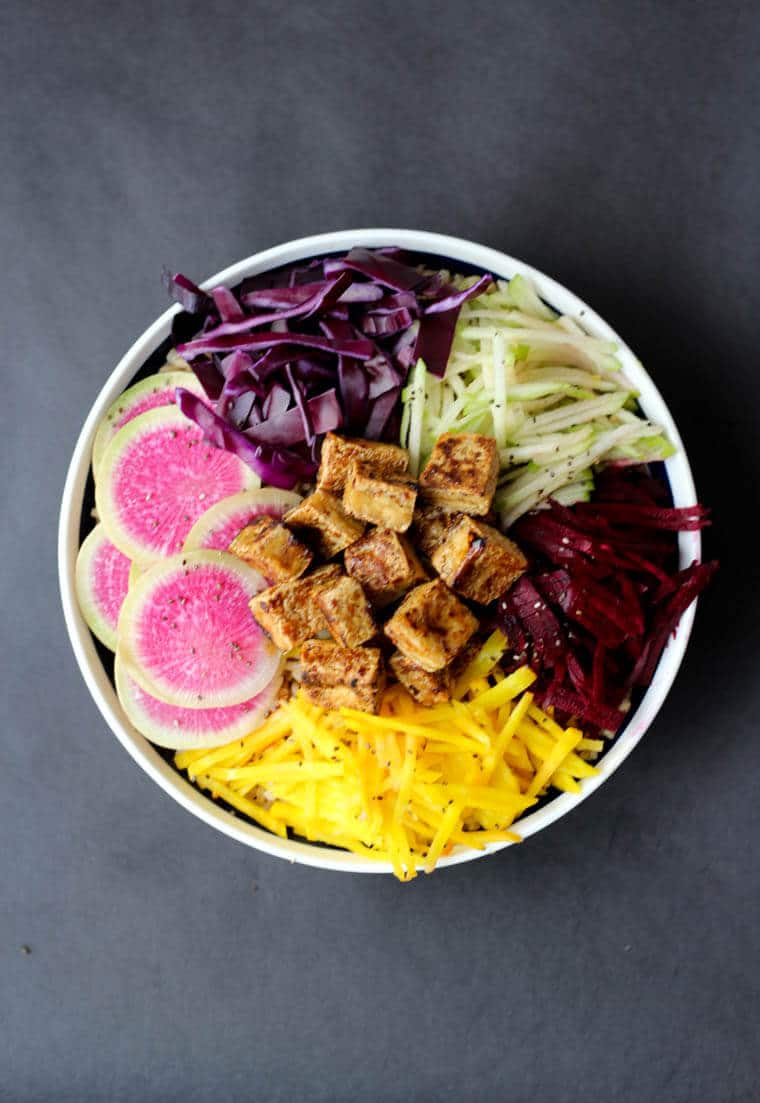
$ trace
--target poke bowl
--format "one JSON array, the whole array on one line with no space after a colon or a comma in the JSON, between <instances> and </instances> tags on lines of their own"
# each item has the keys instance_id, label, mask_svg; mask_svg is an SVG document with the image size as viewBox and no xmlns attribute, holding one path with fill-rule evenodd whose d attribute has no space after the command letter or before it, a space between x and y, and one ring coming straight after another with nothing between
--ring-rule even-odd
<instances>
[{"instance_id":1,"label":"poke bowl","mask_svg":"<svg viewBox=\"0 0 760 1103\"><path fill-rule=\"evenodd\" d=\"M324 287L329 286L334 291L331 316L344 325L349 315L348 307L334 310L337 292L346 295L345 287L353 286L356 302L369 298L368 264L371 265L373 278L379 282L381 291L371 291L377 302L386 304L384 313L377 309L362 333L354 334L360 339L374 336L379 345L390 349L389 336L393 336L395 349L406 349L407 378L401 379L394 393L398 417L391 429L389 420L383 421L385 435L369 430L365 433L370 438L396 442L388 446L407 453L412 458L412 483L394 484L394 478L387 479L398 492L425 495L425 475L433 461L431 454L448 435L465 434L474 427L483 436L483 416L494 420L488 422L489 425L497 425L502 435L499 451L501 480L494 499L501 502L504 532L524 532L530 544L530 522L523 518L539 517L539 527L544 524L547 508L560 511L576 506L578 502L588 502L591 492L591 468L599 469L598 461L607 460L607 469L625 472L631 467L646 464L647 478L653 473L663 494L658 506L638 506L641 516L675 518L676 516L686 518L684 524L664 521L664 527L670 527L670 539L672 539L672 572L688 572L671 576L691 585L690 570L701 570L701 528L706 523L695 493L691 470L676 425L655 384L627 345L617 335L610 326L566 288L523 262L480 244L421 230L363 229L317 235L277 246L233 264L197 287L182 277L168 277L172 288L178 301L160 317L139 337L115 368L96 399L81 430L67 474L59 523L59 538L58 538L59 580L66 625L82 676L104 720L137 764L170 796L194 815L231 838L274 856L316 867L347 872L395 872L407 880L416 870L426 868L425 852L409 851L405 836L405 861L400 872L398 855L391 862L384 850L372 854L372 842L358 841L350 850L325 833L310 834L307 830L299 830L297 818L287 821L287 830L279 822L273 831L267 809L271 807L271 795L265 801L256 820L245 813L250 806L239 794L247 791L237 787L235 791L239 797L233 798L230 790L221 783L212 783L210 780L205 783L205 788L193 778L192 752L182 760L182 752L174 753L174 748L188 745L167 743L160 736L156 739L145 738L154 732L149 721L135 724L135 693L130 694L131 708L126 698L125 677L123 673L119 676L118 663L115 671L112 659L107 648L116 649L115 626L112 631L113 639L103 645L104 635L95 626L95 634L91 631L93 620L82 597L81 584L84 556L79 549L84 547L96 521L92 519L94 510L99 515L109 509L106 492L101 487L106 478L98 475L98 497L93 482L93 449L112 457L111 468L117 463L113 457L119 451L110 445L115 433L127 438L127 428L109 424L105 442L103 427L112 418L118 398L141 380L159 378L159 370L166 367L186 370L188 365L175 352L179 336L185 342L181 347L190 361L197 346L199 360L196 365L194 395L188 390L182 407L183 415L194 420L187 423L197 426L203 440L217 444L219 454L226 455L222 447L228 439L227 430L220 428L217 421L213 425L203 423L209 417L205 410L215 406L196 383L199 380L202 383L204 370L214 370L214 362L210 361L208 350L215 339L218 348L232 349L235 333L244 330L250 334L250 329L241 315L239 304L245 298L245 287L253 290L248 292L250 299L260 311L279 310L287 319L289 312L298 317L298 307L283 310L283 303L297 299L294 291L289 300L286 291L269 294L272 302L267 299L267 294L257 289L283 286L298 289L298 286L318 286L314 276L309 274L317 265L322 289L318 295L324 295ZM683 607L679 607L678 616L672 618L663 628L661 623L659 649L648 657L648 670L645 678L626 695L625 701L619 704L625 714L610 732L603 718L610 714L593 712L594 704L589 704L591 718L596 722L591 724L591 734L602 738L584 739L584 726L573 711L573 703L579 699L572 686L583 682L583 672L577 673L574 683L566 679L573 678L572 666L568 675L564 664L561 670L572 691L569 696L566 686L557 688L559 659L554 667L546 657L546 641L540 640L537 629L531 645L529 631L528 640L522 639L520 624L515 620L515 607L510 605L507 597L496 606L495 591L489 585L486 571L486 595L490 611L488 617L484 613L482 623L476 626L489 638L479 649L473 649L470 665L465 665L472 678L472 686L468 686L468 699L477 703L479 700L484 708L494 702L491 714L494 724L500 723L504 727L513 708L504 692L497 691L502 680L506 686L510 678L520 680L521 671L527 674L527 680L520 681L520 693L526 690L536 676L525 656L530 658L534 669L540 666L543 657L554 680L544 686L545 698L537 698L538 703L544 702L545 713L531 697L531 710L538 710L533 727L538 740L542 724L544 732L576 733L566 747L580 753L579 748L594 748L580 757L588 764L588 769L579 769L571 778L566 775L565 791L548 787L555 774L550 771L549 752L541 754L528 744L519 748L526 765L513 765L518 774L513 775L508 762L504 768L520 797L525 797L507 826L512 830L489 830L487 818L482 823L471 825L473 832L477 826L483 834L477 849L465 841L470 828L463 819L455 819L455 829L445 839L445 846L439 833L440 817L426 820L423 813L420 830L425 827L430 833L430 850L436 848L435 868L451 866L507 847L552 824L583 801L611 775L640 741L660 710L680 666L688 642L695 614L695 602L692 599L701 585L690 595L690 600L683 602ZM461 335L462 363L472 355L472 335L460 328L468 304L481 302L475 297L480 290L480 282L489 284L496 297L486 303L498 305L500 294L516 322L515 334L534 333L529 327L543 326L542 335L548 326L555 326L565 319L562 340L567 347L573 346L576 336L596 342L593 352L601 358L615 356L613 365L610 360L611 371L619 373L619 378L624 380L626 401L619 400L610 437L612 448L602 455L601 446L594 452L596 445L588 442L600 439L599 423L596 422L596 436L582 439L576 421L555 417L567 409L572 398L580 403L597 403L595 409L611 409L606 381L599 392L584 392L573 373L578 367L563 367L564 375L555 376L546 384L546 365L551 364L552 352L544 352L531 375L518 375L514 369L510 377L510 395L505 402L513 401L509 416L514 418L516 408L520 413L518 399L525 399L526 404L520 417L539 418L553 415L559 432L575 432L579 436L576 449L571 454L564 483L538 454L535 463L527 450L529 446L516 443L509 436L509 429L503 412L507 407L499 402L499 382L489 378L489 387L496 387L495 398L476 396L481 405L471 415L464 400L457 398L455 390L448 393L447 404L455 408L459 402L458 422L450 417L434 424L435 430L426 447L420 444L420 424L429 436L433 429L424 420L432 416L426 413L431 404L431 394L440 387L429 365L425 367L419 344L423 309L430 317L450 323L444 362L436 376L446 379L446 372L448 371L446 357ZM338 687L346 692L336 697L335 682L321 683L317 677L317 689L298 683L298 674L292 688L296 696L311 692L311 705L303 708L317 708L317 712L306 712L304 722L315 723L324 714L320 709L333 707L340 712L340 723L348 724L354 744L346 744L345 755L358 755L366 725L382 724L383 713L375 687L369 697L370 703L357 705L350 686ZM327 429L318 422L323 413L311 405L307 392L300 394L301 399L306 397L306 411L299 404L298 384L291 373L289 376L294 392L288 409L285 401L282 413L292 415L291 421L300 418L307 433L312 430L312 458L315 465L312 472L298 472L298 479L286 470L274 472L274 487L292 487L295 483L307 496L315 478L320 454L314 452L315 439L326 440L325 433L335 438L331 430L337 426L338 436L349 427L339 422L325 422ZM404 764L404 746L410 747L413 735L421 736L425 716L420 712L415 687L404 682L400 673L398 682L392 686L400 704L397 712L392 704L390 714L394 717L394 733L398 736L401 759L396 776L402 777ZM459 608L466 605L478 611L477 599L473 594L452 580L442 564L448 562L442 554L435 561L439 566L432 571L426 558L422 573L414 581L421 591L424 587L439 587ZM377 279L377 265L381 267L388 264L407 268L411 265L426 273L427 303L415 317L415 304L409 302L410 291L405 291L402 285L392 285L395 274L385 277L381 271ZM500 328L488 331L502 362L514 365L521 360L530 365L530 348L508 329L506 350ZM205 326L205 331L210 337L204 336L204 330L193 319L199 295L210 302L209 293L221 288L213 302L221 305L221 314L214 314L215 326L209 331L208 323ZM166 565L138 562L136 556L133 559L133 574L137 576L137 584L128 586L134 594L142 594L148 585L146 578L159 576ZM457 513L459 529L474 531L479 549L486 526L461 503L457 508L464 509L464 515ZM247 770L252 781L256 770L261 770L260 755L247 759L244 765L228 757L224 777L241 776L240 770ZM288 707L288 702L281 706L276 701L284 700L280 682L272 681L269 667L269 685L272 690L261 712L255 714L257 723L267 716L275 707ZM479 762L480 772L477 776L482 790L494 769L493 747L489 747L486 730L482 726L473 731L472 739L482 739L490 756L489 772L486 775L484 764L487 756ZM550 574L543 559L543 573L535 574L536 584L541 588L528 590L529 595L538 595L542 603L551 584L557 584L559 569ZM137 600L132 595L120 614L117 611L119 639L126 635L125 623L143 615L146 597L141 607L142 612L132 608ZM333 549L322 550L322 558L327 562L319 568L320 556L317 552L314 559L313 545L307 540L303 547L298 541L295 542L309 559L313 558L312 567L317 566L317 571L339 571L329 565ZM366 477L371 487L379 487L379 492L389 489L376 472L368 472L360 463L351 467L351 480ZM307 773L311 770L310 778L338 775L344 769L340 764L331 766L331 756L327 753L319 774L307 754ZM233 479L217 497L245 494L250 486L257 486L261 478L249 482L244 474L242 483ZM134 649L130 650L124 643L119 644L122 671L128 662L130 674L140 671L139 661L134 659ZM404 598L401 592L392 594L389 607L392 610L389 623L395 623L399 608L402 609L414 591L408 589ZM277 317L270 339L292 342L292 334L288 330L288 322ZM430 771L420 782L421 792L432 793L439 784L447 784ZM357 505L355 515L365 519L360 522L363 531L366 522L374 521L375 526L387 523L373 516L372 510L378 507L370 501L364 508L369 510L365 517ZM264 594L272 591L265 587L274 587L273 579L279 576L270 577L245 595L251 598L251 608L262 601L254 595L264 585ZM604 676L604 662L609 652L595 652L593 681ZM382 804L384 793L390 792L395 800L399 797L399 784L391 783L386 777L382 788L374 798L379 800ZM164 425L164 414L147 409L132 421L133 426L154 417ZM651 454L624 451L615 442L634 440L634 447L650 448ZM650 428L635 438L625 429L631 426L635 417ZM272 632L276 641L276 629L261 617L266 630L263 634L267 647L273 652ZM244 747L245 725L229 729L230 741L240 740L240 746ZM369 615L376 614L380 633L384 632L383 617L389 615L370 602ZM345 346L346 357L336 356L342 372L347 364L357 363L350 360L353 347ZM498 638L500 645L496 658L504 654L503 669L493 661L494 640ZM251 698L262 689L261 678L247 683ZM572 458L581 455L590 457L588 467L577 478L580 462ZM456 786L450 792L459 794L456 809L461 816L463 807L470 808ZM462 710L462 702L449 690L451 704L439 707ZM282 757L280 767L268 767L286 773L289 765L304 765ZM492 522L493 515L486 512L494 495L493 486L484 508L478 512ZM220 552L205 553L205 552L190 552L201 558L190 562L205 570L203 556ZM437 745L436 741L444 737L430 735L422 741L422 747ZM591 365L596 379L604 375L605 364ZM467 724L462 728L462 748L470 746ZM287 643L280 643L279 660L289 660L292 656L286 654ZM136 691L139 693L143 687L155 691L156 681L141 682ZM359 291L351 283L352 276L346 272L360 272ZM270 274L291 273L286 286L281 278L268 279ZM399 820L394 820L390 813L387 820L389 830L397 831ZM426 347L427 360L434 358L436 350L429 340ZM422 764L422 752L417 744L412 756L416 763ZM315 781L308 799L314 802L320 799ZM573 594L570 590L560 597L557 597L556 611L558 616L563 599ZM533 534L540 553L545 555L545 548L541 545L541 533ZM618 508L614 494L608 495L611 514ZM551 759L557 778L563 776L559 768L560 759ZM219 457L213 447L206 453L211 464ZM562 628L570 641L576 638L573 628ZM475 714L478 726L484 723L485 711ZM639 655L640 669L647 667L647 655ZM353 269L342 261L353 256L357 260ZM361 709L376 719L358 720ZM312 346L317 347L317 365L324 351L311 339ZM176 405L171 406L171 417L182 418ZM453 805L454 799L443 802L442 815L446 818L446 805ZM462 386L462 381L472 378L470 374L461 374L457 386ZM538 320L526 323L526 310ZM304 448L297 454L308 461L308 451ZM555 442L556 434L551 437L552 448L559 452L559 446ZM296 657L300 656L301 639L287 642L297 642ZM205 743L205 747L219 747L219 740ZM345 417L345 401L336 417ZM505 475L505 463L517 465ZM489 631L497 623L505 630L501 636L499 627L494 632ZM229 289L235 290L238 298L227 297ZM175 559L167 560L179 570L180 564ZM123 537L128 551L132 547L127 536ZM550 339L540 336L535 338L537 344ZM456 682L457 674L449 678L449 686ZM587 366L581 362L588 379L591 378ZM568 514L557 513L564 524ZM518 648L515 634L520 634L522 642ZM552 565L563 570L561 559ZM537 438L529 435L524 437L526 441L535 441ZM618 382L608 384L610 389L621 386ZM389 419L390 404L382 417ZM278 516L293 516L285 512L284 506ZM179 699L159 697L177 704ZM481 319L491 317L481 309ZM407 538L394 535L396 543ZM400 657L404 662L408 661L406 651ZM190 708L201 709L194 700ZM288 737L295 742L298 731ZM236 356L240 351L239 343L233 351ZM561 536L561 542L568 543L568 536ZM636 662L636 656L631 652L631 664ZM305 301L306 293L300 294L300 302ZM510 653L526 648L521 655ZM518 493L514 487L529 488ZM189 568L181 561L185 575ZM419 376L418 365L422 364L422 376ZM587 672L590 686L593 673ZM587 512L585 515L589 524L593 523ZM327 631L318 635L329 639ZM330 729L330 739L335 735L335 729ZM484 802L492 810L498 806ZM346 482L340 489L346 495ZM522 779L516 786L514 776ZM291 363L283 366L291 372ZM375 398L375 410L381 401ZM353 437L365 436L355 431ZM519 570L525 570L526 559ZM511 667L505 661L514 659ZM488 567L492 575L496 567ZM292 273L298 272L295 283ZM414 340L418 341L415 356ZM431 383L426 391L425 380ZM345 550L345 542L340 546L342 552ZM438 750L443 754L444 748L439 745ZM387 305L389 298L394 297L394 301ZM551 621L552 626L557 624L556 618ZM393 745L393 755L396 755L396 745ZM219 359L214 360L218 371ZM407 732L406 744L404 743L404 732ZM340 639L340 635L332 634L335 639ZM468 424L464 416L472 418ZM403 488L411 485L411 492ZM494 535L494 542L502 539ZM393 639L393 631L386 633ZM337 644L329 643L329 647L337 647ZM246 565L241 572L251 569ZM538 491L533 492L534 485L538 486ZM302 530L292 529L298 535ZM459 597L451 596L455 590ZM562 438L562 446L565 447L565 438ZM356 585L352 574L351 584ZM563 737L557 734L560 744ZM346 381L341 375L341 385ZM319 641L307 641L316 645ZM216 396L218 413L218 390ZM565 488L570 485L572 493ZM248 586L250 578L244 579ZM250 367L250 358L245 363ZM215 441L214 432L219 432ZM310 754L315 748L310 745ZM496 702L503 711L499 712ZM273 468L266 468L268 474ZM336 289L337 282L343 280ZM250 400L255 405L255 397ZM572 610L567 610L572 618ZM461 683L462 672L458 676ZM556 757L556 747L552 752ZM474 315L474 321L471 324L478 322ZM249 352L252 345L246 346Z\"/></svg>"}]
</instances>

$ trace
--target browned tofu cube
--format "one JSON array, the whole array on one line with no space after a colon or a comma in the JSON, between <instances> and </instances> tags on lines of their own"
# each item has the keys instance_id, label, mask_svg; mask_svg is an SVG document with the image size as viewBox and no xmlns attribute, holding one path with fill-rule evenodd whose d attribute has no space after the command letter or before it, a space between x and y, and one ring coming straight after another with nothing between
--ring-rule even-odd
<instances>
[{"instance_id":1,"label":"browned tofu cube","mask_svg":"<svg viewBox=\"0 0 760 1103\"><path fill-rule=\"evenodd\" d=\"M439 506L418 502L414 512L412 536L416 546L423 554L429 558L445 537L452 525L458 521L462 514L448 511Z\"/></svg>"},{"instance_id":2,"label":"browned tofu cube","mask_svg":"<svg viewBox=\"0 0 760 1103\"><path fill-rule=\"evenodd\" d=\"M494 495L499 467L498 449L493 438L475 434L459 434L447 433L438 440L428 461L419 478L420 494L427 500L446 509L480 516L488 513Z\"/></svg>"},{"instance_id":3,"label":"browned tofu cube","mask_svg":"<svg viewBox=\"0 0 760 1103\"><path fill-rule=\"evenodd\" d=\"M408 469L408 454L405 449L395 445L339 436L329 431L325 436L322 446L320 467L317 478L319 488L341 493L345 488L349 465L353 461L358 461L366 465L377 474L386 476L403 475Z\"/></svg>"},{"instance_id":4,"label":"browned tofu cube","mask_svg":"<svg viewBox=\"0 0 760 1103\"><path fill-rule=\"evenodd\" d=\"M379 648L362 647L356 648L346 648L330 640L311 639L304 643L301 653L301 662L303 673L303 683L331 687L344 685L352 688L369 686L380 688L384 685L384 672L382 654Z\"/></svg>"},{"instance_id":5,"label":"browned tofu cube","mask_svg":"<svg viewBox=\"0 0 760 1103\"><path fill-rule=\"evenodd\" d=\"M385 633L403 654L425 670L431 672L441 670L451 662L478 628L478 622L466 606L452 593L440 578L418 586L408 594L385 626Z\"/></svg>"},{"instance_id":6,"label":"browned tofu cube","mask_svg":"<svg viewBox=\"0 0 760 1103\"><path fill-rule=\"evenodd\" d=\"M344 707L373 714L377 712L380 695L380 691L373 687L359 687L341 686L329 687L308 684L302 687L301 692L307 700L318 707L327 711L336 710Z\"/></svg>"},{"instance_id":7,"label":"browned tofu cube","mask_svg":"<svg viewBox=\"0 0 760 1103\"><path fill-rule=\"evenodd\" d=\"M250 608L256 620L268 634L277 647L286 652L326 629L326 622L316 600L321 589L332 584L340 576L340 567L330 564L302 578L286 581L262 591L250 601Z\"/></svg>"},{"instance_id":8,"label":"browned tofu cube","mask_svg":"<svg viewBox=\"0 0 760 1103\"><path fill-rule=\"evenodd\" d=\"M418 704L429 707L449 701L451 694L451 675L448 667L435 672L428 672L397 650L389 660L389 665L394 675Z\"/></svg>"},{"instance_id":9,"label":"browned tofu cube","mask_svg":"<svg viewBox=\"0 0 760 1103\"><path fill-rule=\"evenodd\" d=\"M527 569L527 561L519 547L497 530L468 516L463 516L449 531L444 540L432 554L430 562L449 587L469 599L484 604L490 603L502 594Z\"/></svg>"},{"instance_id":10,"label":"browned tofu cube","mask_svg":"<svg viewBox=\"0 0 760 1103\"><path fill-rule=\"evenodd\" d=\"M268 582L272 584L298 577L308 569L312 559L312 552L295 537L283 523L271 517L261 516L243 529L230 544L229 551L260 572Z\"/></svg>"},{"instance_id":11,"label":"browned tofu cube","mask_svg":"<svg viewBox=\"0 0 760 1103\"><path fill-rule=\"evenodd\" d=\"M320 592L317 598L317 602L323 614L329 631L336 642L346 647L357 647L371 639L377 631L370 607L361 585L356 579L343 575L334 584Z\"/></svg>"},{"instance_id":12,"label":"browned tofu cube","mask_svg":"<svg viewBox=\"0 0 760 1103\"><path fill-rule=\"evenodd\" d=\"M345 551L346 572L361 584L371 602L380 607L388 604L400 597L413 585L427 577L422 565L406 538L386 528L377 528L372 530Z\"/></svg>"},{"instance_id":13,"label":"browned tofu cube","mask_svg":"<svg viewBox=\"0 0 760 1103\"><path fill-rule=\"evenodd\" d=\"M411 480L393 476L377 474L367 465L351 461L343 497L343 506L348 513L364 521L404 533L411 525L417 493L416 484Z\"/></svg>"},{"instance_id":14,"label":"browned tofu cube","mask_svg":"<svg viewBox=\"0 0 760 1103\"><path fill-rule=\"evenodd\" d=\"M314 541L321 556L328 559L333 557L360 538L364 531L364 524L346 513L339 498L330 492L320 489L310 495L286 514L284 520L287 525L307 531Z\"/></svg>"}]
</instances>

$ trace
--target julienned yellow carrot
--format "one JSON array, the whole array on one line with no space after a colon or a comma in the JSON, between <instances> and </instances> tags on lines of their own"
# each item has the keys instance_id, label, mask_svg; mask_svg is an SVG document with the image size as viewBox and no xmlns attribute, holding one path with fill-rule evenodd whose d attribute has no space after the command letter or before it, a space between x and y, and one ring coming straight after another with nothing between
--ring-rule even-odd
<instances>
[{"instance_id":1,"label":"julienned yellow carrot","mask_svg":"<svg viewBox=\"0 0 760 1103\"><path fill-rule=\"evenodd\" d=\"M341 847L368 859L388 862L398 878L408 881L421 869L429 871L455 846L478 848L520 841L511 824L534 804L549 784L566 791L578 791L578 779L597 773L583 755L597 752L596 740L585 740L580 729L564 728L538 706L528 688L536 678L527 666L506 674L497 665L504 648L501 633L494 633L468 666L468 681L460 679L454 700L434 708L419 707L399 684L384 693L377 716L349 709L324 712L298 695L280 705L261 726L244 739L213 750L179 752L174 760L212 794L279 835L290 831L307 839Z\"/></svg>"}]
</instances>

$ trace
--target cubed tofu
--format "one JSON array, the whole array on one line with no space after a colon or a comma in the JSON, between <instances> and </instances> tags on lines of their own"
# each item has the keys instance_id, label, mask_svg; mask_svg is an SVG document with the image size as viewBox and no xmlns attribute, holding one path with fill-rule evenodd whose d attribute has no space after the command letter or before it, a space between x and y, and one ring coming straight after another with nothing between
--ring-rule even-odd
<instances>
[{"instance_id":1,"label":"cubed tofu","mask_svg":"<svg viewBox=\"0 0 760 1103\"><path fill-rule=\"evenodd\" d=\"M448 667L435 672L426 671L397 650L389 660L389 666L399 682L404 686L412 698L420 705L429 707L449 701L451 694L451 675Z\"/></svg>"},{"instance_id":2,"label":"cubed tofu","mask_svg":"<svg viewBox=\"0 0 760 1103\"><path fill-rule=\"evenodd\" d=\"M286 653L326 629L326 622L316 599L322 589L334 583L340 575L340 568L336 565L328 565L302 578L286 581L262 591L250 601L250 608L256 620L267 633L278 648Z\"/></svg>"},{"instance_id":3,"label":"cubed tofu","mask_svg":"<svg viewBox=\"0 0 760 1103\"><path fill-rule=\"evenodd\" d=\"M395 445L339 436L329 431L323 440L320 466L317 478L318 488L342 493L346 484L349 464L355 460L365 464L377 474L386 476L403 475L408 469L409 457L405 449Z\"/></svg>"},{"instance_id":4,"label":"cubed tofu","mask_svg":"<svg viewBox=\"0 0 760 1103\"><path fill-rule=\"evenodd\" d=\"M229 551L260 572L270 584L301 576L308 568L312 559L312 553L283 523L271 517L263 516L257 518L237 535L230 545Z\"/></svg>"},{"instance_id":5,"label":"cubed tofu","mask_svg":"<svg viewBox=\"0 0 760 1103\"><path fill-rule=\"evenodd\" d=\"M330 640L311 639L304 643L301 653L301 662L303 674L303 684L313 684L329 687L337 686L382 688L384 684L384 670L381 649L368 647L346 648Z\"/></svg>"},{"instance_id":6,"label":"cubed tofu","mask_svg":"<svg viewBox=\"0 0 760 1103\"><path fill-rule=\"evenodd\" d=\"M440 579L416 586L405 598L385 626L385 634L405 656L428 672L435 672L444 668L454 659L477 629L479 623L469 610Z\"/></svg>"},{"instance_id":7,"label":"cubed tofu","mask_svg":"<svg viewBox=\"0 0 760 1103\"><path fill-rule=\"evenodd\" d=\"M452 525L458 521L462 514L449 511L435 505L417 502L413 517L412 538L422 554L429 558L445 537Z\"/></svg>"},{"instance_id":8,"label":"cubed tofu","mask_svg":"<svg viewBox=\"0 0 760 1103\"><path fill-rule=\"evenodd\" d=\"M411 586L427 577L423 567L406 538L386 528L376 528L367 533L364 537L346 549L345 556L346 571L361 584L372 604L381 607L390 603L403 595Z\"/></svg>"},{"instance_id":9,"label":"cubed tofu","mask_svg":"<svg viewBox=\"0 0 760 1103\"><path fill-rule=\"evenodd\" d=\"M302 685L301 692L307 700L318 707L328 711L338 710L344 707L376 715L379 701L380 692L372 687L359 687L353 688L345 685L332 687L309 685Z\"/></svg>"},{"instance_id":10,"label":"cubed tofu","mask_svg":"<svg viewBox=\"0 0 760 1103\"><path fill-rule=\"evenodd\" d=\"M361 537L365 528L364 523L348 515L345 511L339 498L327 490L318 489L287 513L283 521L289 526L305 530L314 541L320 555L329 560Z\"/></svg>"},{"instance_id":11,"label":"cubed tofu","mask_svg":"<svg viewBox=\"0 0 760 1103\"><path fill-rule=\"evenodd\" d=\"M527 568L527 561L519 547L497 530L468 516L463 516L449 531L445 538L431 556L431 564L449 587L468 599L484 604L492 602L504 592Z\"/></svg>"},{"instance_id":12,"label":"cubed tofu","mask_svg":"<svg viewBox=\"0 0 760 1103\"><path fill-rule=\"evenodd\" d=\"M494 439L483 435L448 433L439 438L428 461L419 478L420 495L427 500L446 509L481 516L487 514L490 509L495 490L499 466L498 450Z\"/></svg>"},{"instance_id":13,"label":"cubed tofu","mask_svg":"<svg viewBox=\"0 0 760 1103\"><path fill-rule=\"evenodd\" d=\"M417 493L416 483L409 479L379 474L365 464L353 460L349 466L343 498L344 509L351 515L364 521L400 532L404 532L411 526Z\"/></svg>"},{"instance_id":14,"label":"cubed tofu","mask_svg":"<svg viewBox=\"0 0 760 1103\"><path fill-rule=\"evenodd\" d=\"M377 631L370 606L360 583L356 579L343 575L332 585L320 592L317 598L317 602L323 614L329 631L334 640L345 647L357 647L374 637Z\"/></svg>"}]
</instances>

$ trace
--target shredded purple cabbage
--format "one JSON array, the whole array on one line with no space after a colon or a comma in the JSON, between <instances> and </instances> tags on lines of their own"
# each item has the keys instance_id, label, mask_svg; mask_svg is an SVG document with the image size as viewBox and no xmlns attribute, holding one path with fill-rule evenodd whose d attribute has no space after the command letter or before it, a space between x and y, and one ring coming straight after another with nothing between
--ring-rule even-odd
<instances>
[{"instance_id":1,"label":"shredded purple cabbage","mask_svg":"<svg viewBox=\"0 0 760 1103\"><path fill-rule=\"evenodd\" d=\"M211 444L234 454L254 470L266 484L285 489L291 489L299 481L313 477L316 472L316 463L306 459L297 452L286 448L269 446L252 441L209 408L198 396L182 388L177 388L175 393L177 404L184 414L201 428L207 441Z\"/></svg>"},{"instance_id":2,"label":"shredded purple cabbage","mask_svg":"<svg viewBox=\"0 0 760 1103\"><path fill-rule=\"evenodd\" d=\"M390 439L398 429L400 396L410 368L421 357L434 375L444 375L461 304L483 291L493 279L486 273L464 292L451 283L447 273L422 268L414 256L395 247L373 250L357 247L344 256L323 258L245 279L239 288L216 287L208 294L183 275L164 271L164 282L171 297L184 308L173 320L172 334L178 352L187 359L202 384L208 403L183 391L179 407L202 428L209 442L236 453L272 485L289 487L314 475L324 434L334 428L369 439Z\"/></svg>"}]
</instances>

